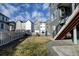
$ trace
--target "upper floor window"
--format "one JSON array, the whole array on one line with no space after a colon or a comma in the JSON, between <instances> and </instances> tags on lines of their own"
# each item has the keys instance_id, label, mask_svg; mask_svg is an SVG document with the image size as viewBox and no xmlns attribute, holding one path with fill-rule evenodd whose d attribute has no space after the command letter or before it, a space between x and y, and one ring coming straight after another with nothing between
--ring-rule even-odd
<instances>
[{"instance_id":1,"label":"upper floor window","mask_svg":"<svg viewBox=\"0 0 79 59\"><path fill-rule=\"evenodd\" d=\"M4 20L4 18L6 17L2 17L3 22Z\"/></svg>"},{"instance_id":2,"label":"upper floor window","mask_svg":"<svg viewBox=\"0 0 79 59\"><path fill-rule=\"evenodd\" d=\"M0 20L2 20L2 16L0 14Z\"/></svg>"},{"instance_id":3,"label":"upper floor window","mask_svg":"<svg viewBox=\"0 0 79 59\"><path fill-rule=\"evenodd\" d=\"M1 23L1 29L4 29L4 25L5 24Z\"/></svg>"},{"instance_id":4,"label":"upper floor window","mask_svg":"<svg viewBox=\"0 0 79 59\"><path fill-rule=\"evenodd\" d=\"M5 20L3 21L6 21L6 17L2 18Z\"/></svg>"},{"instance_id":5,"label":"upper floor window","mask_svg":"<svg viewBox=\"0 0 79 59\"><path fill-rule=\"evenodd\" d=\"M6 18L6 22L7 20L9 18Z\"/></svg>"}]
</instances>

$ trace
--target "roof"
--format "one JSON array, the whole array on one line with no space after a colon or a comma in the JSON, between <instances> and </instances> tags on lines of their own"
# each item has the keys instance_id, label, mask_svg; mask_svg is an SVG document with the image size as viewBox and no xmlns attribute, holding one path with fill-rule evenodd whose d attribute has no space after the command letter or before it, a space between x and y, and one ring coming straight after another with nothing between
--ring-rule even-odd
<instances>
[{"instance_id":1,"label":"roof","mask_svg":"<svg viewBox=\"0 0 79 59\"><path fill-rule=\"evenodd\" d=\"M30 21L32 23L33 23L32 20L28 20L25 22Z\"/></svg>"},{"instance_id":2,"label":"roof","mask_svg":"<svg viewBox=\"0 0 79 59\"><path fill-rule=\"evenodd\" d=\"M16 23L17 21L24 22L22 20L17 20Z\"/></svg>"},{"instance_id":3,"label":"roof","mask_svg":"<svg viewBox=\"0 0 79 59\"><path fill-rule=\"evenodd\" d=\"M8 18L10 18L4 15L5 14L0 13L0 15L4 16Z\"/></svg>"},{"instance_id":4,"label":"roof","mask_svg":"<svg viewBox=\"0 0 79 59\"><path fill-rule=\"evenodd\" d=\"M45 23L47 22L42 22L42 21L39 23Z\"/></svg>"},{"instance_id":5,"label":"roof","mask_svg":"<svg viewBox=\"0 0 79 59\"><path fill-rule=\"evenodd\" d=\"M16 24L16 22L12 21L7 22L10 23Z\"/></svg>"},{"instance_id":6,"label":"roof","mask_svg":"<svg viewBox=\"0 0 79 59\"><path fill-rule=\"evenodd\" d=\"M23 21L21 20L16 20L21 22L24 23L28 21L31 21L29 22L34 23L30 20Z\"/></svg>"}]
</instances>

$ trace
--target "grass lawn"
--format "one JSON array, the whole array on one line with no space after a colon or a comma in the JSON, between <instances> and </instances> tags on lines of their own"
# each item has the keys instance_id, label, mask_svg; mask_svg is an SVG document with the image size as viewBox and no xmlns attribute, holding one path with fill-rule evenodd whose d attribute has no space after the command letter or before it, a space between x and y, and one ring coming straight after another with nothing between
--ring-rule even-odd
<instances>
[{"instance_id":1,"label":"grass lawn","mask_svg":"<svg viewBox=\"0 0 79 59\"><path fill-rule=\"evenodd\" d=\"M16 46L15 48L9 49L5 50L7 49L0 51L0 55L7 55L12 56L10 55L17 56L44 56L48 55L49 51L48 53L48 49L46 45L50 40L48 39L50 38L48 38L44 36L33 36L26 38L26 39Z\"/></svg>"}]
</instances>

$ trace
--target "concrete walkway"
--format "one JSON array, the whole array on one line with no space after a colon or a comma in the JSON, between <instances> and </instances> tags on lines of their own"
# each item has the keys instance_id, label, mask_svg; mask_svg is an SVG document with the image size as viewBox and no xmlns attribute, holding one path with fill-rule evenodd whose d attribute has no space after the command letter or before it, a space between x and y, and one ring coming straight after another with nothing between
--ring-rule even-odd
<instances>
[{"instance_id":1,"label":"concrete walkway","mask_svg":"<svg viewBox=\"0 0 79 59\"><path fill-rule=\"evenodd\" d=\"M47 46L49 50L49 55L52 56L78 56L79 54L79 45L74 45L72 41L70 40L57 40L49 42Z\"/></svg>"},{"instance_id":2,"label":"concrete walkway","mask_svg":"<svg viewBox=\"0 0 79 59\"><path fill-rule=\"evenodd\" d=\"M52 49L54 49L55 53L56 51L58 55L61 56L76 56L77 54L76 50L75 50L74 46L53 46Z\"/></svg>"}]
</instances>

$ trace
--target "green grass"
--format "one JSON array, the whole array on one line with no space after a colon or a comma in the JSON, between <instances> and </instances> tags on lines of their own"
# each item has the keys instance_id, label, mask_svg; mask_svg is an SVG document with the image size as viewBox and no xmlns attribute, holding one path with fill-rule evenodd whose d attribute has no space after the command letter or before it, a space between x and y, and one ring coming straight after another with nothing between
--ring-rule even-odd
<instances>
[{"instance_id":1,"label":"green grass","mask_svg":"<svg viewBox=\"0 0 79 59\"><path fill-rule=\"evenodd\" d=\"M49 51L48 53L48 49L46 45L50 40L46 37L44 36L39 37L37 36L33 36L29 38L27 38L13 49L9 50L5 50L0 52L0 55L8 55L21 56L44 56L48 55Z\"/></svg>"}]
</instances>

